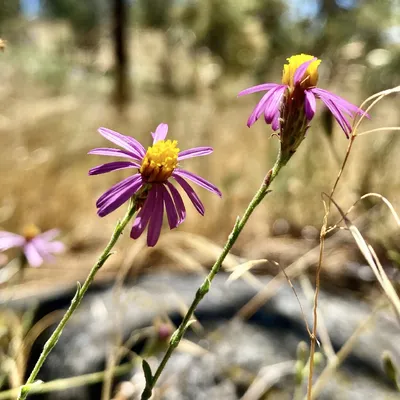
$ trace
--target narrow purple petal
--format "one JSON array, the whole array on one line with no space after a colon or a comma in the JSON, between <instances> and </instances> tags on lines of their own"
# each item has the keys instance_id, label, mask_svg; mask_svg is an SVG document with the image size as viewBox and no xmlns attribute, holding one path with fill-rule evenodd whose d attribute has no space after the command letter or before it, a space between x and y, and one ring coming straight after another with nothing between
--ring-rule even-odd
<instances>
[{"instance_id":1,"label":"narrow purple petal","mask_svg":"<svg viewBox=\"0 0 400 400\"><path fill-rule=\"evenodd\" d=\"M156 194L156 198L154 204L154 206L149 224L147 235L147 246L151 247L155 246L159 238L161 231L163 219L164 206L163 199L163 187L160 185L155 185L154 188Z\"/></svg>"},{"instance_id":2,"label":"narrow purple petal","mask_svg":"<svg viewBox=\"0 0 400 400\"><path fill-rule=\"evenodd\" d=\"M28 242L24 247L24 253L27 260L29 264L33 267L38 267L44 262L43 258L36 247L35 246L33 242Z\"/></svg>"},{"instance_id":3,"label":"narrow purple petal","mask_svg":"<svg viewBox=\"0 0 400 400\"><path fill-rule=\"evenodd\" d=\"M286 89L286 86L281 86L270 91L271 95L266 103L265 102L264 109L265 122L270 125L275 118L278 113L279 115L281 101L283 94Z\"/></svg>"},{"instance_id":4,"label":"narrow purple petal","mask_svg":"<svg viewBox=\"0 0 400 400\"><path fill-rule=\"evenodd\" d=\"M271 124L271 127L273 131L276 131L280 129L280 111L278 111L275 115L275 116Z\"/></svg>"},{"instance_id":5,"label":"narrow purple petal","mask_svg":"<svg viewBox=\"0 0 400 400\"><path fill-rule=\"evenodd\" d=\"M295 72L293 77L293 81L294 85L301 83L301 79L302 80L305 73L310 64L316 60L318 59L315 57L303 63L297 68Z\"/></svg>"},{"instance_id":6,"label":"narrow purple petal","mask_svg":"<svg viewBox=\"0 0 400 400\"><path fill-rule=\"evenodd\" d=\"M61 232L60 231L59 229L52 229L47 231L46 231L39 234L36 237L48 242L59 236Z\"/></svg>"},{"instance_id":7,"label":"narrow purple petal","mask_svg":"<svg viewBox=\"0 0 400 400\"><path fill-rule=\"evenodd\" d=\"M89 175L97 175L106 173L122 169L131 168L140 168L139 164L128 161L115 161L117 162L112 162L100 165L90 169L89 171Z\"/></svg>"},{"instance_id":8,"label":"narrow purple petal","mask_svg":"<svg viewBox=\"0 0 400 400\"><path fill-rule=\"evenodd\" d=\"M241 91L242 92L239 92L238 96L241 96L258 92L268 90L275 88L278 84L272 83L264 83L266 84L262 84L251 87Z\"/></svg>"},{"instance_id":9,"label":"narrow purple petal","mask_svg":"<svg viewBox=\"0 0 400 400\"><path fill-rule=\"evenodd\" d=\"M316 109L316 100L314 95L311 91L305 90L305 111L306 117L308 121L311 121L314 116Z\"/></svg>"},{"instance_id":10,"label":"narrow purple petal","mask_svg":"<svg viewBox=\"0 0 400 400\"><path fill-rule=\"evenodd\" d=\"M166 138L168 131L168 125L164 123L162 123L157 126L155 133L152 133L153 140L153 144L154 144L158 141L163 140Z\"/></svg>"},{"instance_id":11,"label":"narrow purple petal","mask_svg":"<svg viewBox=\"0 0 400 400\"><path fill-rule=\"evenodd\" d=\"M331 100L327 100L323 98L321 98L321 99L331 112L334 117L344 132L348 139L351 132L351 127L345 116L343 114L336 106Z\"/></svg>"},{"instance_id":12,"label":"narrow purple petal","mask_svg":"<svg viewBox=\"0 0 400 400\"><path fill-rule=\"evenodd\" d=\"M24 237L16 234L4 231L0 231L0 251L4 251L14 247L22 247L26 241Z\"/></svg>"},{"instance_id":13,"label":"narrow purple petal","mask_svg":"<svg viewBox=\"0 0 400 400\"><path fill-rule=\"evenodd\" d=\"M98 210L97 214L101 217L103 217L107 215L119 207L133 196L142 185L141 179L137 179L130 184L123 188L116 191L103 202L102 202L101 206Z\"/></svg>"},{"instance_id":14,"label":"narrow purple petal","mask_svg":"<svg viewBox=\"0 0 400 400\"><path fill-rule=\"evenodd\" d=\"M199 198L193 189L188 182L185 181L182 177L178 176L174 176L174 179L179 183L186 193L196 209L201 215L204 215L205 211L205 210L204 206Z\"/></svg>"},{"instance_id":15,"label":"narrow purple petal","mask_svg":"<svg viewBox=\"0 0 400 400\"><path fill-rule=\"evenodd\" d=\"M195 157L204 156L212 153L213 152L213 148L209 147L195 147L197 148L193 148L182 151L178 154L178 161L180 161L186 159Z\"/></svg>"},{"instance_id":16,"label":"narrow purple petal","mask_svg":"<svg viewBox=\"0 0 400 400\"><path fill-rule=\"evenodd\" d=\"M255 107L249 117L247 121L247 125L249 128L258 120L264 109L265 104L268 100L271 95L271 92L267 92L260 100Z\"/></svg>"},{"instance_id":17,"label":"narrow purple petal","mask_svg":"<svg viewBox=\"0 0 400 400\"><path fill-rule=\"evenodd\" d=\"M143 158L145 154L145 150L143 146L135 139L129 136L123 135L110 129L101 127L98 130L99 133L108 140L118 145L124 149L136 155L138 159Z\"/></svg>"},{"instance_id":18,"label":"narrow purple petal","mask_svg":"<svg viewBox=\"0 0 400 400\"><path fill-rule=\"evenodd\" d=\"M166 212L170 229L172 229L176 228L179 224L179 217L174 203L167 189L164 185L162 185L163 197Z\"/></svg>"},{"instance_id":19,"label":"narrow purple petal","mask_svg":"<svg viewBox=\"0 0 400 400\"><path fill-rule=\"evenodd\" d=\"M357 114L361 115L365 114L368 119L369 115L365 113L362 109L339 96L326 90L318 88L312 88L311 91L315 94L317 98L319 98L325 102L324 100L329 100L333 102L341 109L350 116L353 117Z\"/></svg>"},{"instance_id":20,"label":"narrow purple petal","mask_svg":"<svg viewBox=\"0 0 400 400\"><path fill-rule=\"evenodd\" d=\"M334 102L328 102L332 105L330 109L333 115L341 127L345 134L348 139L352 131L352 128L350 123L346 117L342 112L336 105ZM327 102L325 104L328 106Z\"/></svg>"},{"instance_id":21,"label":"narrow purple petal","mask_svg":"<svg viewBox=\"0 0 400 400\"><path fill-rule=\"evenodd\" d=\"M138 181L142 182L141 175L138 173L125 179L114 185L102 195L99 198L96 203L97 208L101 207L106 201L116 193L137 181Z\"/></svg>"},{"instance_id":22,"label":"narrow purple petal","mask_svg":"<svg viewBox=\"0 0 400 400\"><path fill-rule=\"evenodd\" d=\"M54 260L54 256L50 253L54 253L50 250L52 249L51 243L50 243L39 238L35 237L36 238L32 239L30 243L31 243L38 253L43 260L48 261L50 262Z\"/></svg>"},{"instance_id":23,"label":"narrow purple petal","mask_svg":"<svg viewBox=\"0 0 400 400\"><path fill-rule=\"evenodd\" d=\"M169 182L167 180L166 184L168 187L172 195L177 211L179 219L179 224L180 224L185 220L186 216L186 211L184 203L180 194L176 188Z\"/></svg>"},{"instance_id":24,"label":"narrow purple petal","mask_svg":"<svg viewBox=\"0 0 400 400\"><path fill-rule=\"evenodd\" d=\"M154 205L156 193L153 186L151 190L150 190L143 206L137 215L133 224L130 235L131 239L138 239L145 229L149 221L151 216L154 209Z\"/></svg>"},{"instance_id":25,"label":"narrow purple petal","mask_svg":"<svg viewBox=\"0 0 400 400\"><path fill-rule=\"evenodd\" d=\"M284 92L287 86L285 85L275 85L275 87L263 96L252 112L247 122L247 126L249 127L254 124L265 110L270 100L274 96L276 92L282 90L282 94Z\"/></svg>"},{"instance_id":26,"label":"narrow purple petal","mask_svg":"<svg viewBox=\"0 0 400 400\"><path fill-rule=\"evenodd\" d=\"M93 155L98 155L111 156L127 158L133 159L136 161L141 162L143 158L138 158L136 153L130 152L130 151L111 148L95 148L88 152L88 154Z\"/></svg>"},{"instance_id":27,"label":"narrow purple petal","mask_svg":"<svg viewBox=\"0 0 400 400\"><path fill-rule=\"evenodd\" d=\"M344 99L326 90L315 88L311 89L311 90L317 98L320 98L328 108L339 124L344 132L347 138L348 138L351 133L352 129L351 125L347 118L345 114L352 118L354 118L357 114L361 115L365 114L365 116L369 118L369 115L367 114L361 109L353 104L348 102Z\"/></svg>"},{"instance_id":28,"label":"narrow purple petal","mask_svg":"<svg viewBox=\"0 0 400 400\"><path fill-rule=\"evenodd\" d=\"M190 180L209 191L218 195L222 198L222 194L218 188L203 178L186 170L180 169L176 168L172 174L175 178L176 175L181 176Z\"/></svg>"},{"instance_id":29,"label":"narrow purple petal","mask_svg":"<svg viewBox=\"0 0 400 400\"><path fill-rule=\"evenodd\" d=\"M50 241L52 242L43 241L42 245L41 243L41 248L48 253L60 253L65 251L65 246L62 242L58 241ZM35 243L37 243L38 237L37 237L33 240L35 240Z\"/></svg>"}]
</instances>

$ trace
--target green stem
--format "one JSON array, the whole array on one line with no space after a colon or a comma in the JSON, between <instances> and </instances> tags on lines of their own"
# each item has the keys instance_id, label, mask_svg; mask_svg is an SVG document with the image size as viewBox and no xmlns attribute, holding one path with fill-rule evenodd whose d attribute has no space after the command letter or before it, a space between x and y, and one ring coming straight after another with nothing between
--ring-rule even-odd
<instances>
[{"instance_id":1,"label":"green stem","mask_svg":"<svg viewBox=\"0 0 400 400\"><path fill-rule=\"evenodd\" d=\"M42 394L51 392L67 390L68 389L85 385L91 385L103 381L107 371L103 371L66 378L59 379L40 384L34 384L30 386L30 394L38 393ZM113 376L119 376L130 372L137 363L135 360L116 367L112 370ZM0 400L12 399L18 396L20 388L16 388L0 392Z\"/></svg>"},{"instance_id":2,"label":"green stem","mask_svg":"<svg viewBox=\"0 0 400 400\"><path fill-rule=\"evenodd\" d=\"M31 386L34 382L38 374L46 359L58 341L66 324L81 302L90 285L94 279L96 274L106 261L111 254L112 249L116 243L124 229L133 216L136 211L136 206L135 201L131 198L127 212L121 221L118 221L111 238L108 244L89 273L82 287L78 283L78 289L68 309L55 330L45 344L41 354L32 371L24 386L22 386L17 400L25 400L30 390Z\"/></svg>"},{"instance_id":3,"label":"green stem","mask_svg":"<svg viewBox=\"0 0 400 400\"><path fill-rule=\"evenodd\" d=\"M212 281L219 271L224 260L236 241L254 210L258 206L269 191L268 189L282 167L286 165L291 156L283 157L280 152L273 167L267 174L261 186L247 207L243 216L237 220L220 255L202 284L199 288L192 303L179 326L172 336L167 350L157 369L152 378L151 382L147 382L146 388L142 394L141 400L149 400L153 389L160 376L172 354L180 342L188 327L195 310L200 302L208 292Z\"/></svg>"}]
</instances>

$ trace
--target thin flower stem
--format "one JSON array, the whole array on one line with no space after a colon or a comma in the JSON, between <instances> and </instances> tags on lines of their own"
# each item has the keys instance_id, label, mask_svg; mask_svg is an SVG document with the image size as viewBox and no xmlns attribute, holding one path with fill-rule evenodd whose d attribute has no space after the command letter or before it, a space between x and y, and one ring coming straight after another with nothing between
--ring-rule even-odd
<instances>
[{"instance_id":1,"label":"thin flower stem","mask_svg":"<svg viewBox=\"0 0 400 400\"><path fill-rule=\"evenodd\" d=\"M280 152L273 167L267 174L261 186L247 207L242 217L237 220L220 255L202 284L197 291L194 299L177 330L172 334L168 348L165 354L151 380L151 382L147 382L146 389L142 392L141 400L146 400L150 399L153 389L172 354L179 344L186 331L189 326L195 310L200 302L208 292L212 281L219 271L224 260L233 246L254 210L260 204L264 197L268 194L270 185L281 169L289 160L291 156L283 157Z\"/></svg>"},{"instance_id":2,"label":"thin flower stem","mask_svg":"<svg viewBox=\"0 0 400 400\"><path fill-rule=\"evenodd\" d=\"M136 211L136 206L135 201L131 199L126 213L122 220L117 223L111 238L108 244L89 273L83 285L81 287L78 283L78 289L68 309L62 319L53 333L44 345L42 352L31 373L24 386L21 386L18 400L25 400L30 390L31 386L34 382L38 374L46 359L58 341L66 324L74 312L78 307L90 285L93 281L97 272L104 264L111 254L112 249L118 240L124 229L128 223L133 217Z\"/></svg>"},{"instance_id":3,"label":"thin flower stem","mask_svg":"<svg viewBox=\"0 0 400 400\"><path fill-rule=\"evenodd\" d=\"M30 394L41 393L40 394L60 391L85 385L91 385L103 381L107 371L101 371L88 374L75 376L74 377L58 379L37 385L31 385ZM137 363L137 359L136 359L113 368L112 371L113 376L120 376L129 373ZM14 399L18 394L19 388L16 388L0 392L0 400Z\"/></svg>"},{"instance_id":4,"label":"thin flower stem","mask_svg":"<svg viewBox=\"0 0 400 400\"><path fill-rule=\"evenodd\" d=\"M325 205L325 211L322 228L320 234L320 245L319 260L316 271L316 283L314 296L313 315L313 327L311 337L309 363L309 370L307 388L307 400L312 400L312 390L314 367L314 357L316 348L317 336L317 331L318 317L317 312L320 287L320 276L322 265L324 250L325 240L327 232L328 218L330 212L332 200L331 200L335 192L348 160L356 135L354 131L350 139L343 163L330 194L327 205Z\"/></svg>"}]
</instances>

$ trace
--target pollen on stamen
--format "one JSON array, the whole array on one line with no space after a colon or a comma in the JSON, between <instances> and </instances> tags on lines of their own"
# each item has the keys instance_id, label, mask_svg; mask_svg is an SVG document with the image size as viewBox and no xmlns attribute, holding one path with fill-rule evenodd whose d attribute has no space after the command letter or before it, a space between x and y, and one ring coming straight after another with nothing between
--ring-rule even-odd
<instances>
[{"instance_id":1,"label":"pollen on stamen","mask_svg":"<svg viewBox=\"0 0 400 400\"><path fill-rule=\"evenodd\" d=\"M148 149L141 165L140 172L143 178L149 183L158 182L166 182L178 164L178 154L180 150L177 146L177 141L165 140L160 140L150 147Z\"/></svg>"}]
</instances>

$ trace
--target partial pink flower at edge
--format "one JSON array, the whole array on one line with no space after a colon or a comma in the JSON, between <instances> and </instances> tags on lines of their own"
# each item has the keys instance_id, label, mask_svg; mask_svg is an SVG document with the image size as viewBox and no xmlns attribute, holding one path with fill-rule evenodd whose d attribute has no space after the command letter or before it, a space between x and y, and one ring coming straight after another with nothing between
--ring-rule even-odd
<instances>
[{"instance_id":1,"label":"partial pink flower at edge","mask_svg":"<svg viewBox=\"0 0 400 400\"><path fill-rule=\"evenodd\" d=\"M11 248L20 248L22 251L29 265L33 267L39 267L45 262L50 262L54 260L54 254L60 253L64 251L65 247L62 242L53 240L61 233L56 228L42 233L38 233L34 235L20 235L5 231L0 231L0 253Z\"/></svg>"}]
</instances>

